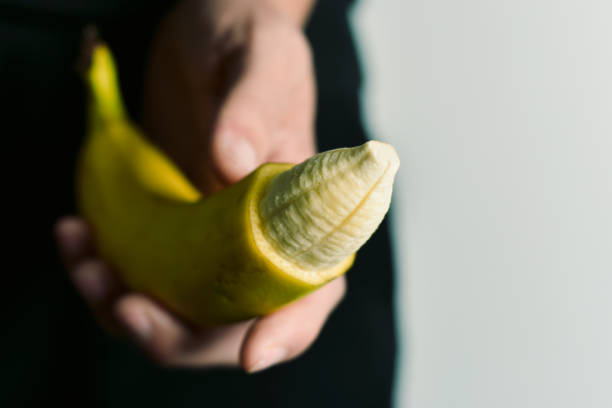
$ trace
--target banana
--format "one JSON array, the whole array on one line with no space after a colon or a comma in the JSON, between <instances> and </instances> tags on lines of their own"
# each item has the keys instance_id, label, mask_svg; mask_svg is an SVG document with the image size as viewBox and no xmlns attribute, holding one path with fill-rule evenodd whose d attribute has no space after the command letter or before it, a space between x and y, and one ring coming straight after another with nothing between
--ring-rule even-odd
<instances>
[{"instance_id":1,"label":"banana","mask_svg":"<svg viewBox=\"0 0 612 408\"><path fill-rule=\"evenodd\" d=\"M106 46L100 44L94 51L88 77L92 96L89 108L88 133L80 154L77 172L77 200L81 212L92 226L100 255L114 266L127 286L154 297L187 321L197 326L209 326L234 322L269 313L302 296L345 273L353 263L356 252L377 228L389 208L393 182L400 162L395 151L389 144L371 141L359 147L339 149L321 153L298 165L275 163L264 164L241 181L208 197L203 197L174 164L155 146L149 142L127 116L120 96L112 54Z\"/></svg>"}]
</instances>

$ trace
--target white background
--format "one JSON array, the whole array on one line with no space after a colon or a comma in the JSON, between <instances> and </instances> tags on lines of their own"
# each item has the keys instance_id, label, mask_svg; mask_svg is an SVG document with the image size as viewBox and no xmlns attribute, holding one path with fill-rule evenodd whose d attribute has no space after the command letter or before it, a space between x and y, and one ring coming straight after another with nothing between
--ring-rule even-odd
<instances>
[{"instance_id":1,"label":"white background","mask_svg":"<svg viewBox=\"0 0 612 408\"><path fill-rule=\"evenodd\" d=\"M401 362L396 384L396 407L435 408L612 407L612 1L600 0L362 0L352 19L368 76L363 100L372 136L392 142L398 149L402 162L393 205L399 269L396 292L401 332Z\"/></svg>"}]
</instances>

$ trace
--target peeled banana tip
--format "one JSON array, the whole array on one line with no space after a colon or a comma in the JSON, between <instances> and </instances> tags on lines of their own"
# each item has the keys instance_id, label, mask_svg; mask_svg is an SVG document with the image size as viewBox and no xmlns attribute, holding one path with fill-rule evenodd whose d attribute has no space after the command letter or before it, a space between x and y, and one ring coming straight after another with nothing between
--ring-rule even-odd
<instances>
[{"instance_id":1,"label":"peeled banana tip","mask_svg":"<svg viewBox=\"0 0 612 408\"><path fill-rule=\"evenodd\" d=\"M360 148L365 150L369 156L367 157L372 159L382 167L388 167L391 174L395 173L399 167L400 162L399 157L394 147L387 143L373 140L365 143Z\"/></svg>"}]
</instances>

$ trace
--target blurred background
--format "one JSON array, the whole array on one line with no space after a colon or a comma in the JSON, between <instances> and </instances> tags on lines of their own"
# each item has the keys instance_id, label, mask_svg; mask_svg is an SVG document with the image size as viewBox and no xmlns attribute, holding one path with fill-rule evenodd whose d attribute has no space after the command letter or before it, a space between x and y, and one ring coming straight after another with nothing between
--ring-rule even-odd
<instances>
[{"instance_id":1,"label":"blurred background","mask_svg":"<svg viewBox=\"0 0 612 408\"><path fill-rule=\"evenodd\" d=\"M401 333L400 364L394 397L396 407L612 407L612 206L612 49L611 2L602 0L461 0L371 0L359 2L351 20L360 46L366 81L362 99L370 133L397 146L402 160L393 215L398 272L396 296Z\"/></svg>"}]
</instances>

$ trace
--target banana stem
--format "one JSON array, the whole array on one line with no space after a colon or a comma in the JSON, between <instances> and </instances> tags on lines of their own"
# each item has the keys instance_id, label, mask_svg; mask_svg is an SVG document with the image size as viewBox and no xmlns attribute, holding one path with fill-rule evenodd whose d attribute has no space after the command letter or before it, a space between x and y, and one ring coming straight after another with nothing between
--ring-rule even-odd
<instances>
[{"instance_id":1,"label":"banana stem","mask_svg":"<svg viewBox=\"0 0 612 408\"><path fill-rule=\"evenodd\" d=\"M99 45L94 49L92 57L91 66L87 75L87 79L91 92L92 103L91 105L92 119L113 120L122 120L126 119L125 109L122 101L118 83L117 71L109 48L105 45Z\"/></svg>"}]
</instances>

